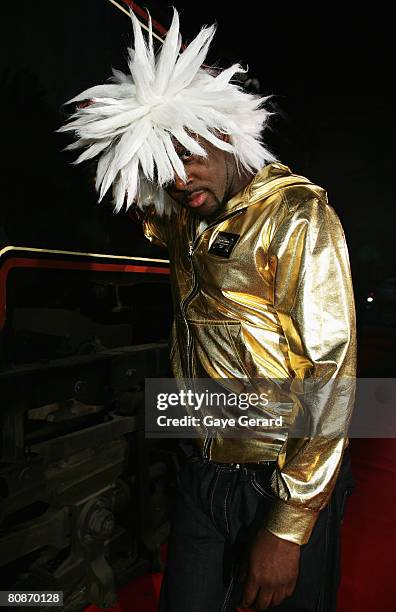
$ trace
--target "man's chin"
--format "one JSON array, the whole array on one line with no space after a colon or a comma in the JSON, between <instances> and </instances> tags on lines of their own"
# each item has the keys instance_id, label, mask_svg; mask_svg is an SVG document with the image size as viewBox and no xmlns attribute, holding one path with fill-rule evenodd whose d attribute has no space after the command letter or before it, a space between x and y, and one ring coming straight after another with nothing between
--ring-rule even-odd
<instances>
[{"instance_id":1,"label":"man's chin","mask_svg":"<svg viewBox=\"0 0 396 612\"><path fill-rule=\"evenodd\" d=\"M205 202L202 206L195 208L191 208L190 210L196 215L203 218L206 218L214 216L218 211L220 207L218 203L216 202Z\"/></svg>"}]
</instances>

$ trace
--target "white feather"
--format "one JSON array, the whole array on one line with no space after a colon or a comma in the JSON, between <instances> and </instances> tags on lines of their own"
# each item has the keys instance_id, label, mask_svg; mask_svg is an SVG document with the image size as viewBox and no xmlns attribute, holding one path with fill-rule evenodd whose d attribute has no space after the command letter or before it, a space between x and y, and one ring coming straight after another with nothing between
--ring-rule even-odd
<instances>
[{"instance_id":1,"label":"white feather","mask_svg":"<svg viewBox=\"0 0 396 612\"><path fill-rule=\"evenodd\" d=\"M148 145L147 141L143 143L143 144L139 152L139 160L141 168L143 174L149 181L153 181L154 177L154 162L153 153Z\"/></svg>"},{"instance_id":2,"label":"white feather","mask_svg":"<svg viewBox=\"0 0 396 612\"><path fill-rule=\"evenodd\" d=\"M214 25L210 27L202 29L196 38L190 44L181 55L174 68L172 75L171 89L175 92L185 88L189 85L204 61L216 29Z\"/></svg>"},{"instance_id":3,"label":"white feather","mask_svg":"<svg viewBox=\"0 0 396 612\"><path fill-rule=\"evenodd\" d=\"M179 143L188 150L195 154L206 158L207 154L204 148L182 128L173 130L174 136Z\"/></svg>"},{"instance_id":4,"label":"white feather","mask_svg":"<svg viewBox=\"0 0 396 612\"><path fill-rule=\"evenodd\" d=\"M149 17L149 36L146 44L139 21L131 14L134 36L134 49L128 49L128 62L129 74L113 69L112 83L90 87L69 102L90 101L88 105L77 109L66 125L60 128L61 132L72 131L79 137L68 149L86 148L75 164L99 155L96 176L96 186L101 200L112 184L116 212L126 203L128 208L135 198L140 208L154 203L158 213L171 214L176 206L162 188L174 179L175 173L186 181L185 167L175 151L174 140L194 154L205 157L206 149L197 142L200 138L233 155L238 167L253 172L259 170L264 163L275 159L262 143L260 136L271 114L265 107L268 98L250 94L231 81L235 74L245 72L238 63L222 71L202 67L215 32L215 26L205 27L179 56L181 44L178 12L174 10L172 23L158 57L154 53L151 19ZM229 142L219 138L219 134L228 134Z\"/></svg>"},{"instance_id":5,"label":"white feather","mask_svg":"<svg viewBox=\"0 0 396 612\"><path fill-rule=\"evenodd\" d=\"M124 176L127 187L127 200L126 204L128 209L132 205L139 188L138 163L138 160L135 156L129 163L121 172Z\"/></svg>"},{"instance_id":6,"label":"white feather","mask_svg":"<svg viewBox=\"0 0 396 612\"><path fill-rule=\"evenodd\" d=\"M74 163L77 164L89 159L91 159L100 153L110 145L112 139L102 139L104 140L97 141L88 148L82 153L80 155Z\"/></svg>"},{"instance_id":7,"label":"white feather","mask_svg":"<svg viewBox=\"0 0 396 612\"><path fill-rule=\"evenodd\" d=\"M164 95L167 87L171 78L181 45L181 39L179 33L179 19L177 11L174 8L173 18L172 23L164 42L158 59L155 82L155 91L158 96Z\"/></svg>"},{"instance_id":8,"label":"white feather","mask_svg":"<svg viewBox=\"0 0 396 612\"><path fill-rule=\"evenodd\" d=\"M184 166L180 158L177 154L174 147L170 134L168 132L164 132L162 137L164 142L166 152L170 160L174 170L179 177L184 181L187 181L187 178Z\"/></svg>"},{"instance_id":9,"label":"white feather","mask_svg":"<svg viewBox=\"0 0 396 612\"><path fill-rule=\"evenodd\" d=\"M124 74L122 71L112 68L112 70L113 76L109 79L115 82L113 83L120 84L133 84L133 80L131 76L131 75Z\"/></svg>"}]
</instances>

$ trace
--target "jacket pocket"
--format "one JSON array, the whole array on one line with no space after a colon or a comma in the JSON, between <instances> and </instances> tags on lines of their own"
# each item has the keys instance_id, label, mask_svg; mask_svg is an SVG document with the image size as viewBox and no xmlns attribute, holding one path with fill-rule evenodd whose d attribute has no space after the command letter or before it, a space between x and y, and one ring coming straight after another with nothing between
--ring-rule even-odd
<instances>
[{"instance_id":1,"label":"jacket pocket","mask_svg":"<svg viewBox=\"0 0 396 612\"><path fill-rule=\"evenodd\" d=\"M241 325L239 322L221 321L208 321L203 322L189 322L193 340L192 351L193 349L194 375L197 376L216 378L242 379L250 382L251 376L246 364L246 361L241 353L243 345Z\"/></svg>"}]
</instances>

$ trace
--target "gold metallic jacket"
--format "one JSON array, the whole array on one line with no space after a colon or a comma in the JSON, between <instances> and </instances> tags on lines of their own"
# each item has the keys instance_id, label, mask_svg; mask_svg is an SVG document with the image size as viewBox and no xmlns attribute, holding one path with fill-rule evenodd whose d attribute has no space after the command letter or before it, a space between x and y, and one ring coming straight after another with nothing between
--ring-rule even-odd
<instances>
[{"instance_id":1,"label":"gold metallic jacket","mask_svg":"<svg viewBox=\"0 0 396 612\"><path fill-rule=\"evenodd\" d=\"M169 218L156 216L152 208L144 221L144 233L152 241L166 245L169 250L175 317L172 337L171 358L175 377L229 379L267 382L273 389L279 410L291 422L302 415L310 422L310 434L299 437L273 434L273 438L223 437L217 433L214 438L201 440L202 451L211 460L224 463L238 463L277 460L277 468L271 485L276 497L265 525L274 535L302 544L307 542L320 510L326 505L336 480L347 438L345 433L351 414L354 399L355 365L355 313L348 255L344 234L337 215L328 203L325 191L280 163L273 163L263 168L245 189L233 197L203 231L199 231L200 219L184 208ZM229 258L209 252L220 232L236 235L237 239ZM289 398L286 402L276 381L289 382Z\"/></svg>"}]
</instances>

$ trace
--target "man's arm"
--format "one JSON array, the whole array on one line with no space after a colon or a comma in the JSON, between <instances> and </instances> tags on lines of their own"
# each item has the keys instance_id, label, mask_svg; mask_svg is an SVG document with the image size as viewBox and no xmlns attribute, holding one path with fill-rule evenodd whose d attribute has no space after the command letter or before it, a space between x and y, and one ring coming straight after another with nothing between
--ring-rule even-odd
<instances>
[{"instance_id":1,"label":"man's arm","mask_svg":"<svg viewBox=\"0 0 396 612\"><path fill-rule=\"evenodd\" d=\"M335 484L346 442L346 436L354 401L356 364L355 313L349 259L344 234L336 212L322 199L313 199L304 203L284 222L276 233L270 251L274 259L275 273L274 305L286 338L290 363L295 375L295 394L300 401L302 421L305 431L298 437L289 437L279 458L277 471L272 486L280 501L274 503L266 524L267 529L279 537L301 544L307 543L320 510L326 505Z\"/></svg>"},{"instance_id":2,"label":"man's arm","mask_svg":"<svg viewBox=\"0 0 396 612\"><path fill-rule=\"evenodd\" d=\"M251 552L248 576L245 586L244 603L250 606L256 598L257 609L266 609L267 605L278 603L293 590L297 578L299 562L299 545L307 543L320 511L326 504L334 487L346 442L346 433L353 407L355 383L355 318L353 294L348 255L343 230L336 214L324 199L310 197L295 210L288 210L270 245L269 262L274 272L274 303L288 346L290 364L295 376L293 383L295 396L300 402L300 417L305 429L298 437L289 436L280 455L272 486L277 499L273 504L264 527L258 534Z\"/></svg>"}]
</instances>

